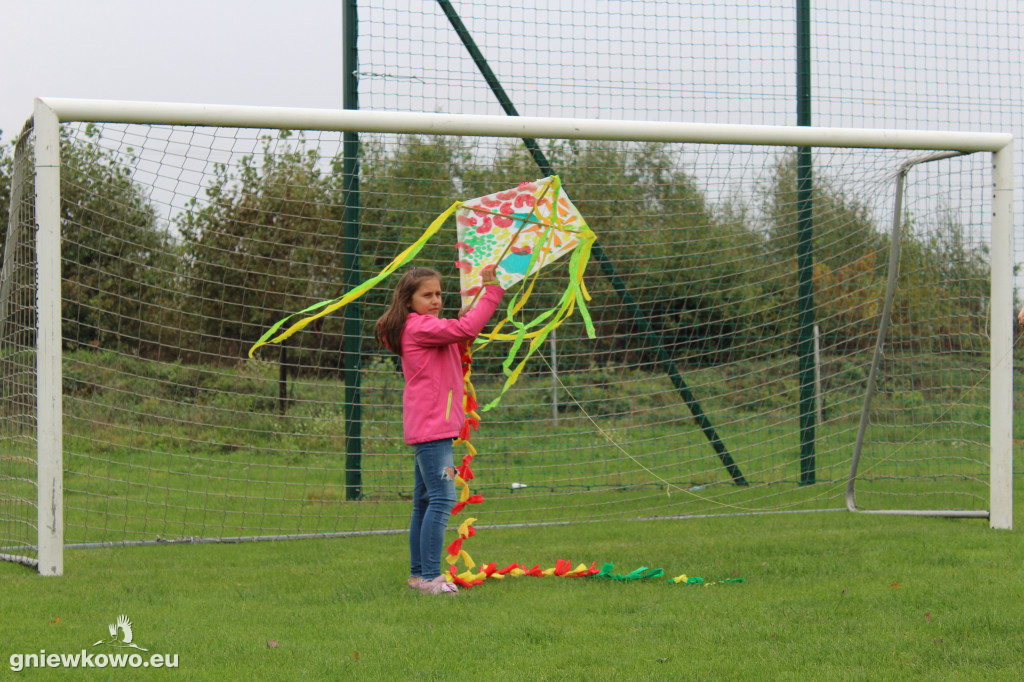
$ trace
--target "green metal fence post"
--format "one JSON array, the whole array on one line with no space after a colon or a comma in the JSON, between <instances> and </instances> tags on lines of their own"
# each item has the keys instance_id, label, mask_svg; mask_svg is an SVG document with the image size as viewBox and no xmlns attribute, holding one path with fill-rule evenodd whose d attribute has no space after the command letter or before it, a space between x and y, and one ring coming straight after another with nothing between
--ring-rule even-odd
<instances>
[{"instance_id":1,"label":"green metal fence post","mask_svg":"<svg viewBox=\"0 0 1024 682\"><path fill-rule=\"evenodd\" d=\"M813 275L814 260L813 245L813 175L811 147L799 147L797 155L797 220L798 313L799 339L798 346L800 399L799 403L800 445L800 486L815 483L815 425L816 421L814 375L814 333L815 317ZM797 94L798 126L811 126L811 53L810 0L797 0Z\"/></svg>"},{"instance_id":2,"label":"green metal fence post","mask_svg":"<svg viewBox=\"0 0 1024 682\"><path fill-rule=\"evenodd\" d=\"M345 389L344 406L346 429L346 500L360 499L362 492L361 469L362 442L361 435L362 418L361 411L361 307L358 301L354 301L344 308L344 367ZM360 218L359 171L359 138L357 133L346 131L343 135L343 193L344 201L342 250L344 289L350 290L359 284ZM357 0L345 0L343 11L344 44L343 49L343 109L358 109L358 81L356 73L358 62L357 38L358 34Z\"/></svg>"}]
</instances>

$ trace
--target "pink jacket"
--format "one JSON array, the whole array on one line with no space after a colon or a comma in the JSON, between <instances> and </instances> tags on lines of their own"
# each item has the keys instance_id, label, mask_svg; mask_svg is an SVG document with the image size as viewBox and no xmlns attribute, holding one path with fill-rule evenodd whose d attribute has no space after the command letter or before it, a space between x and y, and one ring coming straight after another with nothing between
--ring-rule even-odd
<instances>
[{"instance_id":1,"label":"pink jacket","mask_svg":"<svg viewBox=\"0 0 1024 682\"><path fill-rule=\"evenodd\" d=\"M505 292L497 285L490 285L472 310L460 319L444 319L412 312L408 315L401 337L402 368L406 383L403 395L403 421L405 442L409 445L458 436L465 421L463 405L464 385L461 360L468 343L477 337L495 311Z\"/></svg>"}]
</instances>

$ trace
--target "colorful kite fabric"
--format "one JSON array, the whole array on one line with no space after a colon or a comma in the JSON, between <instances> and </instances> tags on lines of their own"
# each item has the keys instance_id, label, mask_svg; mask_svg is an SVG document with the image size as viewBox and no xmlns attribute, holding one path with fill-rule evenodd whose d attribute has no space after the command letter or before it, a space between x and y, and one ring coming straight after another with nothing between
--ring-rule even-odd
<instances>
[{"instance_id":1,"label":"colorful kite fabric","mask_svg":"<svg viewBox=\"0 0 1024 682\"><path fill-rule=\"evenodd\" d=\"M463 202L456 214L459 256L456 264L461 273L461 293L464 305L469 305L479 292L482 284L481 270L488 265L498 263L497 275L499 284L506 289L574 250L593 234L576 207L562 190L558 176L552 176L531 182L523 182L516 187Z\"/></svg>"}]
</instances>

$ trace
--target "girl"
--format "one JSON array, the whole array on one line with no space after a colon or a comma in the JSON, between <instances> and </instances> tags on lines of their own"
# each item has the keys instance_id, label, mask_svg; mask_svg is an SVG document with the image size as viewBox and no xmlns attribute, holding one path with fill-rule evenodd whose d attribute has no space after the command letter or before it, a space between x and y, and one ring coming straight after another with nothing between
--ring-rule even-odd
<instances>
[{"instance_id":1,"label":"girl","mask_svg":"<svg viewBox=\"0 0 1024 682\"><path fill-rule=\"evenodd\" d=\"M481 273L486 290L473 310L460 312L458 319L441 319L441 282L439 273L432 269L415 267L406 272L397 284L390 307L378 321L375 332L377 341L402 358L402 369L406 384L403 394L403 428L405 442L413 447L415 456L413 506L409 535L411 563L409 587L430 594L453 594L459 590L439 572L445 532L450 512L456 502L453 442L464 424L462 357L469 343L482 331L505 293L496 281L495 266L487 266Z\"/></svg>"}]
</instances>

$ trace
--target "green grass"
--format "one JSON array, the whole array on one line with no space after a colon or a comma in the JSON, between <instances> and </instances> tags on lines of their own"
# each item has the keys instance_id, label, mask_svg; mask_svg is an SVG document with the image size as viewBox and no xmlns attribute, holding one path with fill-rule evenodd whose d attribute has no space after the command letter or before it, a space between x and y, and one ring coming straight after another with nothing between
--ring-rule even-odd
<instances>
[{"instance_id":1,"label":"green grass","mask_svg":"<svg viewBox=\"0 0 1024 682\"><path fill-rule=\"evenodd\" d=\"M277 368L273 363L250 361L231 367L163 363L108 351L78 350L64 355L64 485L66 542L75 543L399 529L405 525L410 484L409 449L401 439L400 407L402 380L389 361L370 363L363 378L362 501L346 501L346 429L342 382L334 375L292 380L293 401L283 415L277 406ZM556 426L551 420L550 377L524 376L498 409L488 413L474 441L480 451L473 488L486 496L483 522L497 524L840 507L858 425L866 354L825 363L826 417L816 430L816 486L798 485L800 441L794 359L783 357L686 370L686 378L750 486L736 487L667 377L626 368L596 367L563 377L587 412L561 398L567 408ZM922 371L907 375L893 372L874 401L875 415L860 469L857 502L868 508L893 507L983 509L988 505L987 403L976 378L988 372L982 357L931 356L917 359ZM0 466L9 474L8 494L33 500L34 445L14 420L2 420ZM482 373L475 378L482 396L498 391L496 378ZM529 485L511 494L512 481Z\"/></svg>"},{"instance_id":2,"label":"green grass","mask_svg":"<svg viewBox=\"0 0 1024 682\"><path fill-rule=\"evenodd\" d=\"M467 546L478 560L553 565L558 558L613 563L622 573L644 566L713 579L742 576L747 582L700 587L656 581L623 583L594 579L522 578L493 581L450 598L425 597L406 590L407 553L404 535L278 542L130 547L66 551L64 578L43 578L20 565L0 563L4 597L0 604L0 659L7 668L12 653L74 653L107 636L107 625L123 612L133 619L136 641L151 652L180 655L178 670L134 670L132 677L192 680L230 679L503 680L664 679L891 680L895 679L1018 680L1024 647L1019 628L1024 619L1024 544L1019 531L992 531L983 521L825 513L650 522L615 522L527 529L483 529ZM69 674L60 670L32 670L31 679L65 679ZM115 677L109 670L77 673L86 679ZM1015 526L1024 528L1024 514L1017 512Z\"/></svg>"},{"instance_id":3,"label":"green grass","mask_svg":"<svg viewBox=\"0 0 1024 682\"><path fill-rule=\"evenodd\" d=\"M1024 620L1023 548L1019 532L990 531L985 522L833 513L764 515L636 522L636 517L841 507L860 397L856 363L834 369L829 419L817 432L818 485L797 486L798 432L791 406L795 389L788 367L766 364L695 370L686 375L753 486L731 486L721 464L662 377L600 369L574 377L579 396L605 431L598 433L570 410L556 428L546 421L551 409L535 396L550 380L528 377L481 429L474 485L488 500L468 513L480 518L481 533L466 546L477 561L554 565L557 559L614 564L622 574L642 566L709 579L744 577L746 582L699 587L650 582L521 578L488 583L451 599L427 599L404 588L408 555L404 534L301 541L67 549L64 578L43 579L24 566L0 562L0 663L17 653L76 653L107 636L107 625L123 612L135 623L136 642L153 652L180 656L178 670L136 670L133 675L187 679L558 679L1017 679L1024 650L1018 627ZM168 366L123 356L80 352L65 360L65 530L68 543L397 529L408 523L409 456L395 419L401 377L384 371L367 377L363 501L345 501L343 388L335 378L303 379L287 415L277 413L273 367L254 363L235 368ZM879 420L858 486L858 502L878 509L898 504L987 508L986 412L960 388L938 397L936 385L973 386L975 380L938 377L953 366L947 358L925 374L935 385L907 385L877 396ZM20 436L4 441L10 494L32 498L33 444ZM574 525L516 528L483 526L571 520ZM64 679L63 671L32 670L37 679ZM531 487L511 494L509 481L527 481Z\"/></svg>"}]
</instances>

